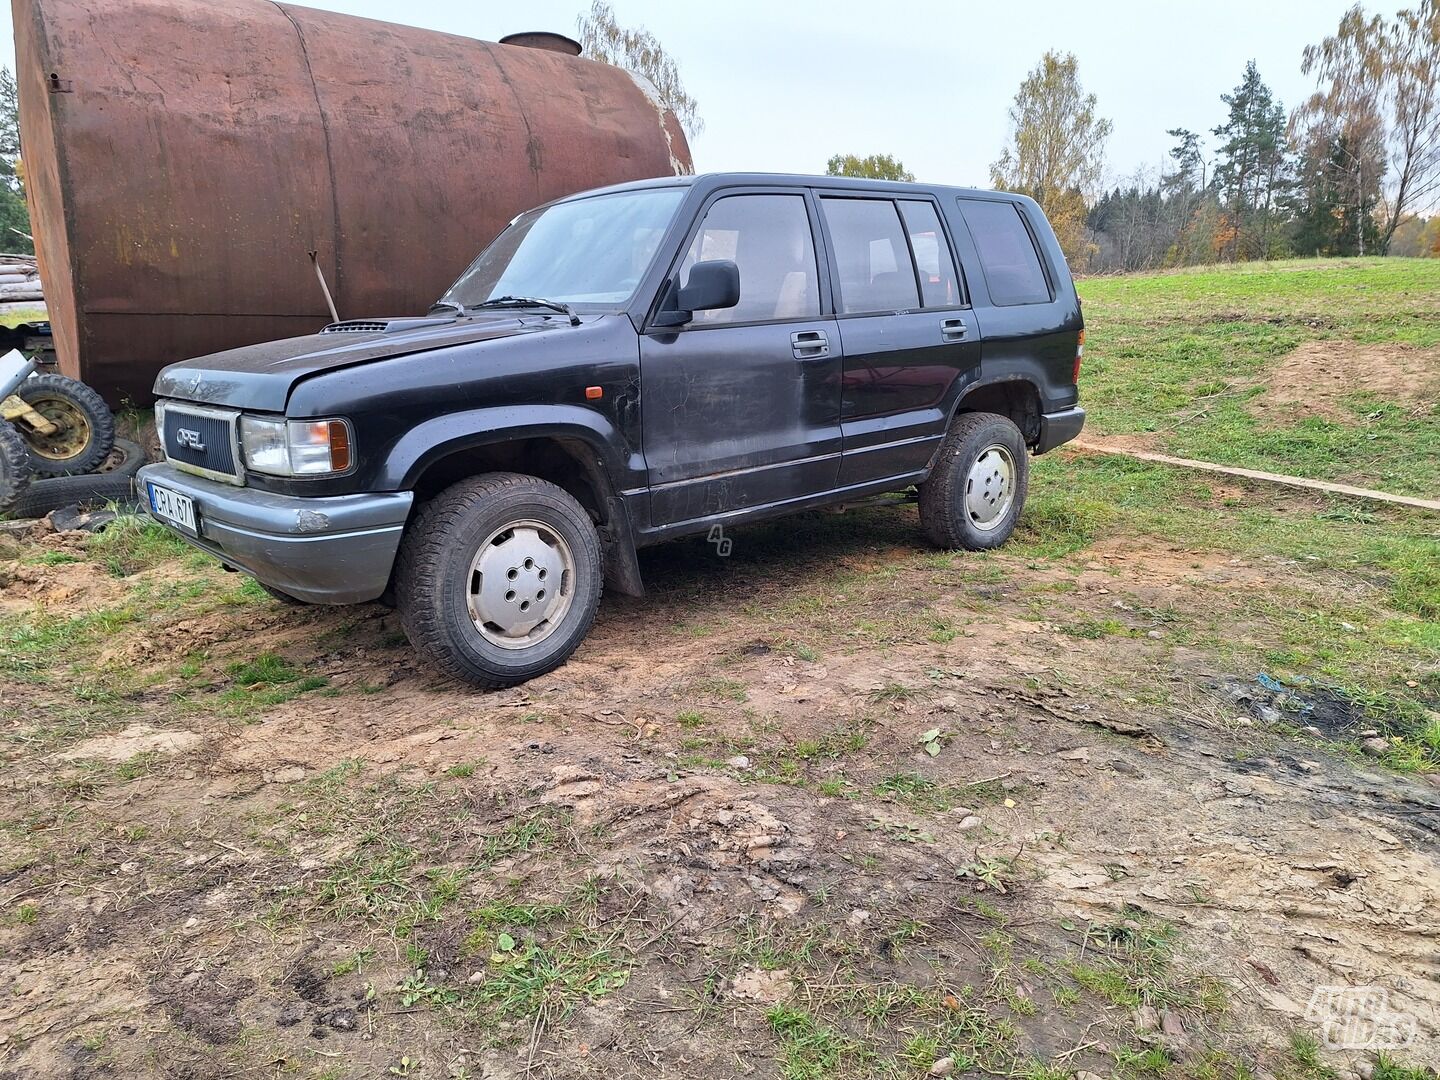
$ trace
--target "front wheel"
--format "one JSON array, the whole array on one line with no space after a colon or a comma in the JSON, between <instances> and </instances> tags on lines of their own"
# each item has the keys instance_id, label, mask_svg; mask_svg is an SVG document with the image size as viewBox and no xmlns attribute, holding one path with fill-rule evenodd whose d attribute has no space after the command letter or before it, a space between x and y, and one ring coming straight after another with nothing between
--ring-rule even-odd
<instances>
[{"instance_id":1,"label":"front wheel","mask_svg":"<svg viewBox=\"0 0 1440 1080\"><path fill-rule=\"evenodd\" d=\"M1028 456L1023 434L1009 418L994 413L968 413L957 416L941 447L935 466L929 478L919 488L921 521L931 542L949 549L983 550L998 547L1009 538L1019 517L1028 491Z\"/></svg>"},{"instance_id":2,"label":"front wheel","mask_svg":"<svg viewBox=\"0 0 1440 1080\"><path fill-rule=\"evenodd\" d=\"M554 669L567 660L587 634L598 610L603 574L598 534L582 506L563 489L533 477L510 473L493 473L456 483L424 506L402 542L395 582L396 602L407 637L424 659L446 673L483 688L499 688L517 684Z\"/></svg>"}]
</instances>

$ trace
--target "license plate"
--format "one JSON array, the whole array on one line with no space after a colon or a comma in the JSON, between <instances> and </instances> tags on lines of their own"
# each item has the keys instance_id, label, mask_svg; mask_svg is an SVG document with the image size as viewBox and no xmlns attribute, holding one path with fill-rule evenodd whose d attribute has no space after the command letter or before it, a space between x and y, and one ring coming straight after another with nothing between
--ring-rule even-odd
<instances>
[{"instance_id":1,"label":"license plate","mask_svg":"<svg viewBox=\"0 0 1440 1080\"><path fill-rule=\"evenodd\" d=\"M150 482L147 486L152 512L159 518L192 535L198 535L195 510L193 500L189 497Z\"/></svg>"}]
</instances>

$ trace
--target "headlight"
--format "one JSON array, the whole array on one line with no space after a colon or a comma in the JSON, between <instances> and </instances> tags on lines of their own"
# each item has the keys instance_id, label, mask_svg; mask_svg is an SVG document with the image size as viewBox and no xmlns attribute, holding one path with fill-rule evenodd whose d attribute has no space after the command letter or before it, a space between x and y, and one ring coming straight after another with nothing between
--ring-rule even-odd
<instances>
[{"instance_id":1,"label":"headlight","mask_svg":"<svg viewBox=\"0 0 1440 1080\"><path fill-rule=\"evenodd\" d=\"M351 441L349 423L339 419L317 420L289 420L242 416L240 422L241 441L247 467L255 472L288 477L315 476L344 472L351 466Z\"/></svg>"}]
</instances>

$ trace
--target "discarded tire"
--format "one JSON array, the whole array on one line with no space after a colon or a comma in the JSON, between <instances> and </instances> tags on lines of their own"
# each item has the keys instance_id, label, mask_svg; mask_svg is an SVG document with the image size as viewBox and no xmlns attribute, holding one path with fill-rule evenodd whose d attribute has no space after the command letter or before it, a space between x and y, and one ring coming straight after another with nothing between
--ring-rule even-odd
<instances>
[{"instance_id":1,"label":"discarded tire","mask_svg":"<svg viewBox=\"0 0 1440 1080\"><path fill-rule=\"evenodd\" d=\"M124 438L116 438L113 448L106 461L98 471L103 475L116 476L134 476L147 461L147 454L140 444Z\"/></svg>"},{"instance_id":2,"label":"discarded tire","mask_svg":"<svg viewBox=\"0 0 1440 1080\"><path fill-rule=\"evenodd\" d=\"M0 420L0 515L7 514L23 497L31 482L28 454L24 441L12 425Z\"/></svg>"},{"instance_id":3,"label":"discarded tire","mask_svg":"<svg viewBox=\"0 0 1440 1080\"><path fill-rule=\"evenodd\" d=\"M113 414L98 393L83 383L64 376L51 374L35 376L25 380L14 393L58 428L54 433L46 436L21 424L18 429L28 445L31 468L36 476L74 475L88 473L100 466L111 452L115 441L115 423Z\"/></svg>"},{"instance_id":4,"label":"discarded tire","mask_svg":"<svg viewBox=\"0 0 1440 1080\"><path fill-rule=\"evenodd\" d=\"M57 509L78 505L84 507L101 507L114 503L123 508L130 509L139 505L132 475L110 473L65 477L55 477L35 481L15 502L8 512L14 518L39 518Z\"/></svg>"}]
</instances>

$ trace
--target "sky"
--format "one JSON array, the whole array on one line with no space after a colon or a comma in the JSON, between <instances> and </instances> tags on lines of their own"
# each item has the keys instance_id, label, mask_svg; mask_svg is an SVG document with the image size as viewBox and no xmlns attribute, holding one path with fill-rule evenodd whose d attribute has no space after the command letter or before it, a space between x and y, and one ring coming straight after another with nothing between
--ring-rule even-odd
<instances>
[{"instance_id":1,"label":"sky","mask_svg":"<svg viewBox=\"0 0 1440 1080\"><path fill-rule=\"evenodd\" d=\"M1075 53L1083 86L1098 97L1098 113L1114 122L1105 160L1110 181L1165 165L1172 127L1208 132L1225 119L1220 95L1238 84L1250 58L1287 110L1314 89L1300 71L1302 48L1332 33L1352 0L1218 0L1168 4L1163 0L1112 0L1096 3L1025 0L1015 3L914 0L893 5L842 0L726 0L725 4L651 0L611 0L619 22L649 28L675 59L706 127L691 144L698 171L744 170L819 173L835 153L893 153L922 181L989 187L989 165L1001 155L1008 129L1007 111L1019 84L1048 48ZM574 36L577 15L588 0L527 0L525 4L443 0L321 0L312 6L488 39L523 30L552 30ZM13 32L7 21L0 43L0 63L13 64ZM1390 14L1399 1L1373 9Z\"/></svg>"}]
</instances>

